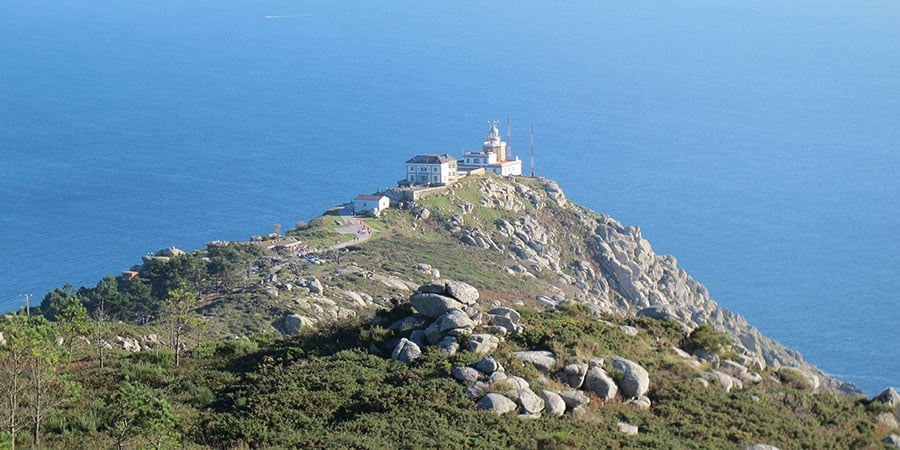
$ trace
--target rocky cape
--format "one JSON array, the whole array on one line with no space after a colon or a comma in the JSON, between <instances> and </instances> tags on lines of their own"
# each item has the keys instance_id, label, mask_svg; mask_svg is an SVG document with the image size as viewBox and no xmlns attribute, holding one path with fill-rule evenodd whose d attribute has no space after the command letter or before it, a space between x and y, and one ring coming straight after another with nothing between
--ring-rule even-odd
<instances>
[{"instance_id":1,"label":"rocky cape","mask_svg":"<svg viewBox=\"0 0 900 450\"><path fill-rule=\"evenodd\" d=\"M297 257L278 253L256 268L265 277L250 290L277 303L271 322L279 331L290 334L325 320L364 314L402 302L419 283L441 274L490 290L486 298L507 305L522 304L548 309L570 303L586 304L596 315L639 316L678 321L687 332L704 323L730 336L743 365L760 369L785 366L800 368L813 386L853 393L860 392L854 385L831 377L803 359L799 352L765 336L740 315L718 305L704 286L679 267L676 257L656 254L637 226L625 226L610 216L594 212L567 199L559 185L550 179L508 178L489 176L464 178L401 210L387 210L377 221L381 228L370 242L351 247L349 253L334 255L320 272L295 270ZM312 221L312 228L293 234L302 241L315 234L317 221ZM328 215L318 219L318 226L331 224L334 216ZM364 276L366 283L347 282Z\"/></svg>"},{"instance_id":2,"label":"rocky cape","mask_svg":"<svg viewBox=\"0 0 900 450\"><path fill-rule=\"evenodd\" d=\"M486 176L464 178L377 217L355 217L338 207L283 234L253 237L249 242L212 242L200 250L163 249L118 278L106 277L94 288L54 290L42 302L39 313L59 325L59 345L65 343L76 363L69 365L88 391L67 396L76 406L61 413L51 448L65 448L66 430L79 429L82 440L111 439L110 427L78 429L80 417L100 398L105 405L118 400L107 389L130 380L176 406L185 440L215 448L390 447L400 439L412 439L410 447L559 448L653 448L706 446L720 448L869 448L900 443L900 397L892 388L868 400L851 385L830 377L711 299L708 290L678 267L675 257L657 255L638 229L570 202L553 180ZM105 305L113 320L94 320L89 334L68 326L80 303L96 319L99 305ZM19 329L0 326L0 352L10 342L24 342ZM183 352L183 366L165 361ZM184 322L197 327L184 336ZM107 350L111 368L102 367Z\"/></svg>"},{"instance_id":3,"label":"rocky cape","mask_svg":"<svg viewBox=\"0 0 900 450\"><path fill-rule=\"evenodd\" d=\"M676 257L656 254L637 226L624 225L608 215L597 213L567 199L559 185L552 179L486 176L464 178L430 194L401 210L391 208L369 223L379 226L369 241L337 250L330 240L315 246L316 238L323 235L349 239L335 234L338 215L335 210L285 234L253 238L253 244L270 250L265 256L246 263L239 291L246 305L237 309L251 312L262 321L252 331L277 331L288 335L336 319L365 316L406 301L419 284L442 275L472 284L483 290L482 301L501 306L524 305L539 308L553 308L572 303L587 305L596 316L644 316L660 320L675 320L687 332L705 323L730 337L742 365L756 370L786 366L800 369L812 387L859 393L854 385L831 377L803 359L799 352L763 335L742 316L718 305L704 286L679 267ZM220 321L222 332L240 336L249 330L229 328L222 316L239 313L222 306L236 297L218 296L200 312L213 322ZM154 264L175 258L201 254L170 248L148 258L132 269L148 277ZM278 250L276 244L287 242L312 244L301 253ZM720 363L715 355L701 355L717 368ZM313 253L325 259L311 264L307 254ZM216 241L209 245L220 249L229 243Z\"/></svg>"}]
</instances>

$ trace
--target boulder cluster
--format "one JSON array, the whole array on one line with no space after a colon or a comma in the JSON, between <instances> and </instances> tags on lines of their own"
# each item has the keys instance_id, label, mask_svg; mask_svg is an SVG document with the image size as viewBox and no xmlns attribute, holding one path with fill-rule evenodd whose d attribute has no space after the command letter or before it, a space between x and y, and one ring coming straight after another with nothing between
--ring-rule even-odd
<instances>
[{"instance_id":1,"label":"boulder cluster","mask_svg":"<svg viewBox=\"0 0 900 450\"><path fill-rule=\"evenodd\" d=\"M499 307L481 313L476 304L479 294L476 288L458 281L438 279L422 285L410 296L410 303L417 313L399 319L388 326L389 330L410 336L392 342L391 359L408 363L421 356L423 347L429 345L450 354L463 350L485 355L482 359L469 366L458 366L451 368L453 377L466 385L466 394L477 403L478 408L500 414L515 412L522 418L534 418L544 414L555 417L568 413L578 415L594 396L605 402L618 398L626 403L645 409L652 405L646 394L649 388L649 375L645 369L633 361L617 356L590 359L588 363L572 363L559 369L558 358L551 352L543 350L516 351L511 355L541 372L540 386L533 386L523 378L509 373L492 354L505 337L521 332L520 314L511 308ZM553 374L564 388L558 389L544 389ZM376 346L372 351L381 352Z\"/></svg>"},{"instance_id":2,"label":"boulder cluster","mask_svg":"<svg viewBox=\"0 0 900 450\"><path fill-rule=\"evenodd\" d=\"M402 338L393 345L392 359L408 363L422 355L422 346L432 345L449 354L453 354L460 350L461 343L466 345L464 349L475 353L488 354L497 348L503 337L523 330L517 312L508 308L495 308L486 313L480 312L476 305L479 295L478 289L459 281L436 279L422 285L410 296L410 303L417 313L396 321L388 326L389 330L401 333L409 333L409 338Z\"/></svg>"},{"instance_id":3,"label":"boulder cluster","mask_svg":"<svg viewBox=\"0 0 900 450\"><path fill-rule=\"evenodd\" d=\"M591 394L604 402L621 396L625 403L644 408L650 408L650 400L644 395L649 388L649 377L647 371L635 362L616 356L591 359L589 363L568 364L557 372L557 378L568 388L556 389L532 388L526 380L520 377L507 374L502 365L492 356L487 356L471 366L454 367L451 372L456 379L468 385L466 392L469 397L477 401L477 407L500 415L515 411L523 418L537 417L543 413L555 418L566 413L579 414L591 400ZM532 365L546 376L552 373L558 358L552 353L547 351L522 351L511 355ZM606 360L619 376L618 382L603 369Z\"/></svg>"}]
</instances>

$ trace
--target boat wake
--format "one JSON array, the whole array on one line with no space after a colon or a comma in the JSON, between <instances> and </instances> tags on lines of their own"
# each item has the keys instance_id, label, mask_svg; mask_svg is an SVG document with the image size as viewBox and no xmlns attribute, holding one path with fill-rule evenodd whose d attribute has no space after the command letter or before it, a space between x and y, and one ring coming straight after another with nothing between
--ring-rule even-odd
<instances>
[{"instance_id":1,"label":"boat wake","mask_svg":"<svg viewBox=\"0 0 900 450\"><path fill-rule=\"evenodd\" d=\"M309 15L307 14L287 14L285 15L268 15L264 17L267 19L277 19L294 18L305 17Z\"/></svg>"}]
</instances>

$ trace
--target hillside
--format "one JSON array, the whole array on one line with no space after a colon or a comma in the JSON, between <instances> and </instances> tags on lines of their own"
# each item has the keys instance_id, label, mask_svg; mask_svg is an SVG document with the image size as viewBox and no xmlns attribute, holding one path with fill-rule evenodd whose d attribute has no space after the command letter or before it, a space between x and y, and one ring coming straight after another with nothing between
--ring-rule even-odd
<instances>
[{"instance_id":1,"label":"hillside","mask_svg":"<svg viewBox=\"0 0 900 450\"><path fill-rule=\"evenodd\" d=\"M897 393L872 401L854 394L854 386L831 378L714 301L706 289L678 267L674 257L656 255L637 229L568 201L557 184L547 179L467 177L403 210L389 209L378 218L352 219L337 208L282 235L259 236L248 243L213 243L207 249L185 253L173 248L143 260L132 280L106 278L93 288L55 290L46 297L40 311L52 322L11 316L4 321L0 344L8 386L12 354L56 356L26 359L45 370L59 398L43 414L43 446L56 448L92 442L93 448L123 447L270 448L323 447L382 448L742 448L759 443L783 448L878 448L897 426ZM30 442L35 420L27 411L40 400L25 400L9 409L17 442Z\"/></svg>"},{"instance_id":2,"label":"hillside","mask_svg":"<svg viewBox=\"0 0 900 450\"><path fill-rule=\"evenodd\" d=\"M431 269L479 287L487 299L544 308L569 303L584 303L596 315L640 316L676 320L689 330L706 323L734 338L736 352L761 367L786 365L803 369L814 384L856 392L853 386L830 378L803 360L800 354L764 336L739 315L717 305L705 287L679 268L674 257L656 255L637 227L624 226L609 216L593 212L568 200L555 181L521 178L511 181L491 176L463 179L444 192L422 199L409 211L387 210L380 219L365 220L377 232L366 245L351 246L348 252L326 254L329 264L318 266L304 265L299 259L274 257L267 267L258 267L269 275L271 282L261 282L255 289L255 302L274 303L267 319L273 324L280 316L299 315L301 322L310 324L339 317L367 313L404 299L408 289L432 277ZM288 233L316 247L329 244L333 238L344 238L334 232L333 214L314 220L309 228ZM307 286L310 276L325 284L323 295L309 294ZM257 298L268 291L270 299Z\"/></svg>"}]
</instances>

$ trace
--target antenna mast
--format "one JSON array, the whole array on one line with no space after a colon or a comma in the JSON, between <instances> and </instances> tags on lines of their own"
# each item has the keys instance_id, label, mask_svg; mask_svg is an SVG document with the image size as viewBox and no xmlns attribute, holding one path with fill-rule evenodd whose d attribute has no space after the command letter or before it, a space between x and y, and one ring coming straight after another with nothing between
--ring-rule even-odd
<instances>
[{"instance_id":1,"label":"antenna mast","mask_svg":"<svg viewBox=\"0 0 900 450\"><path fill-rule=\"evenodd\" d=\"M533 122L531 125L531 178L535 178L534 169L534 131Z\"/></svg>"},{"instance_id":2,"label":"antenna mast","mask_svg":"<svg viewBox=\"0 0 900 450\"><path fill-rule=\"evenodd\" d=\"M512 146L511 145L511 132L510 119L510 115L511 114L507 113L507 156L506 154L507 159L511 159Z\"/></svg>"}]
</instances>

